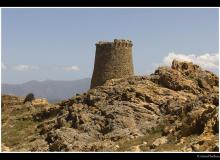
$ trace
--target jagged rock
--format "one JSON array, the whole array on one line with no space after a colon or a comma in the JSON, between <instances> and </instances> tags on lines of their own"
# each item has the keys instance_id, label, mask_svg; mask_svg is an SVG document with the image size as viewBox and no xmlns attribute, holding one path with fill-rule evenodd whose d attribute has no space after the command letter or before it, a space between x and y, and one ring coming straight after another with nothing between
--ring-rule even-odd
<instances>
[{"instance_id":1,"label":"jagged rock","mask_svg":"<svg viewBox=\"0 0 220 160\"><path fill-rule=\"evenodd\" d=\"M140 145L135 145L137 146L132 146L129 151L134 152L140 152L141 150L139 146Z\"/></svg>"},{"instance_id":2,"label":"jagged rock","mask_svg":"<svg viewBox=\"0 0 220 160\"><path fill-rule=\"evenodd\" d=\"M30 151L35 152L33 151L47 152L49 148L48 143L45 143L47 142L42 139L38 139L36 140L28 145L30 145Z\"/></svg>"},{"instance_id":3,"label":"jagged rock","mask_svg":"<svg viewBox=\"0 0 220 160\"><path fill-rule=\"evenodd\" d=\"M36 134L42 137L35 140L30 144L36 143L36 147L27 146L23 149L30 151L106 151L115 151L119 150L128 151L200 151L214 151L218 150L219 117L218 112L219 108L218 77L214 74L208 71L204 71L198 66L191 63L174 61L171 67L160 67L152 74L148 76L134 76L123 78L107 80L105 84L96 87L81 95L78 94L67 100L61 102L56 105L49 104L44 107L34 107L30 104L28 113L34 111L31 115L33 121L39 123L36 130ZM20 114L21 119L26 114ZM29 103L19 106L22 108ZM147 143L144 146L143 141Z\"/></svg>"},{"instance_id":4,"label":"jagged rock","mask_svg":"<svg viewBox=\"0 0 220 160\"><path fill-rule=\"evenodd\" d=\"M187 78L178 71L174 69L171 69L167 67L161 67L156 70L154 74L159 76L157 78L153 77L151 80L154 82L159 84L160 85L175 91L179 91L183 90L183 91L195 94L199 94L200 93L200 89L197 85L193 80Z\"/></svg>"},{"instance_id":5,"label":"jagged rock","mask_svg":"<svg viewBox=\"0 0 220 160\"><path fill-rule=\"evenodd\" d=\"M97 140L90 136L86 133L81 133L78 131L74 129L68 128L63 128L55 130L55 132L51 132L48 134L46 139L49 144L49 150L52 151L96 151L104 149L112 146L111 142L105 141L97 142Z\"/></svg>"},{"instance_id":6,"label":"jagged rock","mask_svg":"<svg viewBox=\"0 0 220 160\"><path fill-rule=\"evenodd\" d=\"M172 133L173 131L174 133L174 129L170 127L166 126L165 126L162 132L162 136L166 136Z\"/></svg>"},{"instance_id":7,"label":"jagged rock","mask_svg":"<svg viewBox=\"0 0 220 160\"><path fill-rule=\"evenodd\" d=\"M150 147L152 148L150 149L154 149L154 148L159 146L160 145L167 143L167 139L164 135L163 137L159 138L154 141Z\"/></svg>"},{"instance_id":8,"label":"jagged rock","mask_svg":"<svg viewBox=\"0 0 220 160\"><path fill-rule=\"evenodd\" d=\"M31 101L32 105L35 107L41 107L45 106L49 104L47 100L44 98L40 99L39 97L39 99L35 99Z\"/></svg>"},{"instance_id":9,"label":"jagged rock","mask_svg":"<svg viewBox=\"0 0 220 160\"><path fill-rule=\"evenodd\" d=\"M20 105L24 104L23 103L23 100L25 100L21 97L20 97L13 95L9 95L3 94L2 97L2 110L6 109L11 106Z\"/></svg>"},{"instance_id":10,"label":"jagged rock","mask_svg":"<svg viewBox=\"0 0 220 160\"><path fill-rule=\"evenodd\" d=\"M62 109L63 107L57 105L49 104L47 105L45 105L40 108L41 110L41 111L36 113L32 115L34 120L37 121L42 121L50 117L53 117L63 113L60 112L64 111Z\"/></svg>"},{"instance_id":11,"label":"jagged rock","mask_svg":"<svg viewBox=\"0 0 220 160\"><path fill-rule=\"evenodd\" d=\"M184 136L189 136L189 135L197 133L198 134L203 134L215 132L213 129L215 128L215 126L218 122L218 108L215 107L217 106L211 105L206 104L198 107L195 107L192 111L188 113L185 120L183 121L183 125L181 129L182 130L181 135Z\"/></svg>"},{"instance_id":12,"label":"jagged rock","mask_svg":"<svg viewBox=\"0 0 220 160\"><path fill-rule=\"evenodd\" d=\"M10 148L6 146L2 143L1 146L1 151L4 152L10 152Z\"/></svg>"}]
</instances>

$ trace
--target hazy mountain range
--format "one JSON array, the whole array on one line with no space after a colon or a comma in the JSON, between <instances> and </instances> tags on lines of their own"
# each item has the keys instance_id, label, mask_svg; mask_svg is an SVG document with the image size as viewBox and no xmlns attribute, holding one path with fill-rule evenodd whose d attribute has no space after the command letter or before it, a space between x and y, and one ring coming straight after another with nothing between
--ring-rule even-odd
<instances>
[{"instance_id":1,"label":"hazy mountain range","mask_svg":"<svg viewBox=\"0 0 220 160\"><path fill-rule=\"evenodd\" d=\"M77 93L81 93L86 92L89 88L91 79L89 78L84 78L84 79L69 81L48 80L44 81L37 81L35 80L31 81L21 84L2 84L2 93L5 94L14 94L18 96L24 96L29 93L34 93L35 97L43 97L48 99L48 101L53 102L69 98L76 94Z\"/></svg>"}]
</instances>

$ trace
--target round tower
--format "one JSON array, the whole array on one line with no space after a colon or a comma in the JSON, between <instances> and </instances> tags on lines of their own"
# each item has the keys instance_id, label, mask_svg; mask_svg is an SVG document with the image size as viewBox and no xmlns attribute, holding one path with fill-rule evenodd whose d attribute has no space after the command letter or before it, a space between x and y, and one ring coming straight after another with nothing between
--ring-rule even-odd
<instances>
[{"instance_id":1,"label":"round tower","mask_svg":"<svg viewBox=\"0 0 220 160\"><path fill-rule=\"evenodd\" d=\"M130 76L134 74L133 64L132 59L132 45L133 47L132 41L128 40L121 40L115 39L114 42L105 42L101 41L97 43L96 44L96 49L95 62L91 84L90 88L93 88L104 84L106 80L117 78L121 78Z\"/></svg>"}]
</instances>

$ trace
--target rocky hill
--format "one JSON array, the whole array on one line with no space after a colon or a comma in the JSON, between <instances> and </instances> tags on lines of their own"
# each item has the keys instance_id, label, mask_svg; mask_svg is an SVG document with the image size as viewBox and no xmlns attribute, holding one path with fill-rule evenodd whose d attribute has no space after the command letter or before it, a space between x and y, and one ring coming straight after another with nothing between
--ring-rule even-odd
<instances>
[{"instance_id":1,"label":"rocky hill","mask_svg":"<svg viewBox=\"0 0 220 160\"><path fill-rule=\"evenodd\" d=\"M120 151L131 151L135 152L150 151L150 152L165 151L184 152L219 151L219 91L219 79L215 74L204 70L200 67L191 63L185 62L179 62L174 60L171 67L160 67L152 74L148 76L134 76L126 78L109 80L103 85L90 90L82 95L78 94L69 99L56 104L50 104L39 107L35 107L30 103L21 104L19 103L8 103L5 97L2 96L3 103L2 114L2 148L6 151L111 151L115 152Z\"/></svg>"}]
</instances>

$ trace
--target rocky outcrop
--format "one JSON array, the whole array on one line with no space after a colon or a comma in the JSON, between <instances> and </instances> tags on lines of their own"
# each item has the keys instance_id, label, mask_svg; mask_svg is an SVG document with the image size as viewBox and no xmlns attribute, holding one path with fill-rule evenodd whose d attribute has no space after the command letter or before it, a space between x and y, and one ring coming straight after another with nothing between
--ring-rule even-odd
<instances>
[{"instance_id":1,"label":"rocky outcrop","mask_svg":"<svg viewBox=\"0 0 220 160\"><path fill-rule=\"evenodd\" d=\"M40 107L45 106L49 104L47 100L45 99L47 98L40 98L42 99L39 98L37 99L31 101L31 102L34 107Z\"/></svg>"},{"instance_id":2,"label":"rocky outcrop","mask_svg":"<svg viewBox=\"0 0 220 160\"><path fill-rule=\"evenodd\" d=\"M219 97L218 86L218 77L211 72L202 70L200 67L191 63L174 61L171 67L160 67L152 74L148 76L132 76L127 78L113 79L107 81L104 85L91 89L86 93L74 96L70 99L63 101L56 105L54 105L48 109L34 114L35 120L41 122L37 128L37 133L40 133L41 140L36 141L38 147L40 141L48 145L42 144L46 150L51 151L149 151L214 151L218 150L218 135L219 131L218 126L219 122L218 109L218 101ZM34 152L42 149L35 147Z\"/></svg>"},{"instance_id":3,"label":"rocky outcrop","mask_svg":"<svg viewBox=\"0 0 220 160\"><path fill-rule=\"evenodd\" d=\"M3 94L2 97L2 107L4 110L4 107L8 106L19 105L23 104L23 100L25 100L21 97L19 97L15 95L9 95Z\"/></svg>"},{"instance_id":4,"label":"rocky outcrop","mask_svg":"<svg viewBox=\"0 0 220 160\"><path fill-rule=\"evenodd\" d=\"M1 146L1 151L4 152L10 152L10 148L6 146L2 143Z\"/></svg>"}]
</instances>

